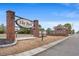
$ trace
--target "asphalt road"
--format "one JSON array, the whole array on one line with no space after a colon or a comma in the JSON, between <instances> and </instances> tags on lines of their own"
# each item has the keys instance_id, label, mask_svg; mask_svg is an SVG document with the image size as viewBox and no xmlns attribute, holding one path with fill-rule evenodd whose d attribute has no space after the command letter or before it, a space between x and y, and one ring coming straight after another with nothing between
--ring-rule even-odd
<instances>
[{"instance_id":1,"label":"asphalt road","mask_svg":"<svg viewBox=\"0 0 79 59\"><path fill-rule=\"evenodd\" d=\"M74 35L70 38L64 41L59 44L55 45L57 46L52 47L45 51L35 55L36 56L79 56L79 34L76 34Z\"/></svg>"}]
</instances>

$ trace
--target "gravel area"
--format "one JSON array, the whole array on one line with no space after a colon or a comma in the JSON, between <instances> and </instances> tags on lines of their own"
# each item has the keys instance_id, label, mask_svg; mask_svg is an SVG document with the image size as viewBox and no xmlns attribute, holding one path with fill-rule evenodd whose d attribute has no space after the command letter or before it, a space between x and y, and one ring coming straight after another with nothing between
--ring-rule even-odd
<instances>
[{"instance_id":1,"label":"gravel area","mask_svg":"<svg viewBox=\"0 0 79 59\"><path fill-rule=\"evenodd\" d=\"M47 44L54 41L59 40L65 37L63 36L48 36L43 38L45 39L42 41L41 38L36 38L32 40L27 40L17 41L17 44L13 46L10 47L0 48L0 55L10 55L19 53L30 50L34 48L36 48L43 45Z\"/></svg>"}]
</instances>

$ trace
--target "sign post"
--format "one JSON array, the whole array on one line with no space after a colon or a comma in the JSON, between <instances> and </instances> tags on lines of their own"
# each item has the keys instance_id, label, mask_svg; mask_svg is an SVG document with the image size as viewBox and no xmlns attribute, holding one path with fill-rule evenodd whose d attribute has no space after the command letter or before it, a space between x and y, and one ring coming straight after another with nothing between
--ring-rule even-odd
<instances>
[{"instance_id":1,"label":"sign post","mask_svg":"<svg viewBox=\"0 0 79 59\"><path fill-rule=\"evenodd\" d=\"M44 35L42 30L41 33L42 40L43 42Z\"/></svg>"}]
</instances>

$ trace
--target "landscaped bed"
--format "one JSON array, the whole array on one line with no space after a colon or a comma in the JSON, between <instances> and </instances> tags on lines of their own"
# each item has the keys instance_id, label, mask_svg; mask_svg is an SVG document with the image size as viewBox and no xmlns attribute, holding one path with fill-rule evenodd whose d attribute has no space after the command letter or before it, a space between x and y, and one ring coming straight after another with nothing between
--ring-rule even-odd
<instances>
[{"instance_id":1,"label":"landscaped bed","mask_svg":"<svg viewBox=\"0 0 79 59\"><path fill-rule=\"evenodd\" d=\"M65 37L63 36L48 36L43 38L45 39L42 41L41 38L37 38L30 40L25 40L17 41L17 44L13 46L2 48L0 48L0 55L11 55L19 53L30 50L34 48L36 48L43 45L47 44L54 41L59 40Z\"/></svg>"},{"instance_id":2,"label":"landscaped bed","mask_svg":"<svg viewBox=\"0 0 79 59\"><path fill-rule=\"evenodd\" d=\"M2 39L0 39L0 45L4 45L13 43L14 41L14 40Z\"/></svg>"}]
</instances>

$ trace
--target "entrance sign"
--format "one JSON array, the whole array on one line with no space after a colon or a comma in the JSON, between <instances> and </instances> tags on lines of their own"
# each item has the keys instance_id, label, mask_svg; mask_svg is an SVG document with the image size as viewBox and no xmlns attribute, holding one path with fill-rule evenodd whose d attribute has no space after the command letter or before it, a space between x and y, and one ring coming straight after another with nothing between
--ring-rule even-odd
<instances>
[{"instance_id":1,"label":"entrance sign","mask_svg":"<svg viewBox=\"0 0 79 59\"><path fill-rule=\"evenodd\" d=\"M22 27L27 28L32 28L33 26L33 22L27 19L28 20L24 19L17 19L16 22L16 24Z\"/></svg>"},{"instance_id":2,"label":"entrance sign","mask_svg":"<svg viewBox=\"0 0 79 59\"><path fill-rule=\"evenodd\" d=\"M15 27L15 23L19 26L26 28L31 28L32 30L32 32L33 36L38 37L39 37L39 21L37 20L32 21L25 18L19 17L21 16L16 16L14 11L9 10L7 11L6 12L6 19L7 23L6 21L7 27L5 28L7 28L6 32L6 36L7 38L5 39L15 41L16 39L15 40L16 36ZM19 19L15 20L15 18L16 17Z\"/></svg>"},{"instance_id":3,"label":"entrance sign","mask_svg":"<svg viewBox=\"0 0 79 59\"><path fill-rule=\"evenodd\" d=\"M33 36L38 37L39 37L39 25L38 20L35 20L33 21L20 17L17 18L20 18L15 21L15 17L16 17L18 16L16 16L14 11L9 10L7 11L6 12L6 25L7 23L6 28L6 39L1 39L0 42L0 47L4 47L11 46L17 43L16 36L15 23L19 26L26 28L30 28L32 32Z\"/></svg>"}]
</instances>

